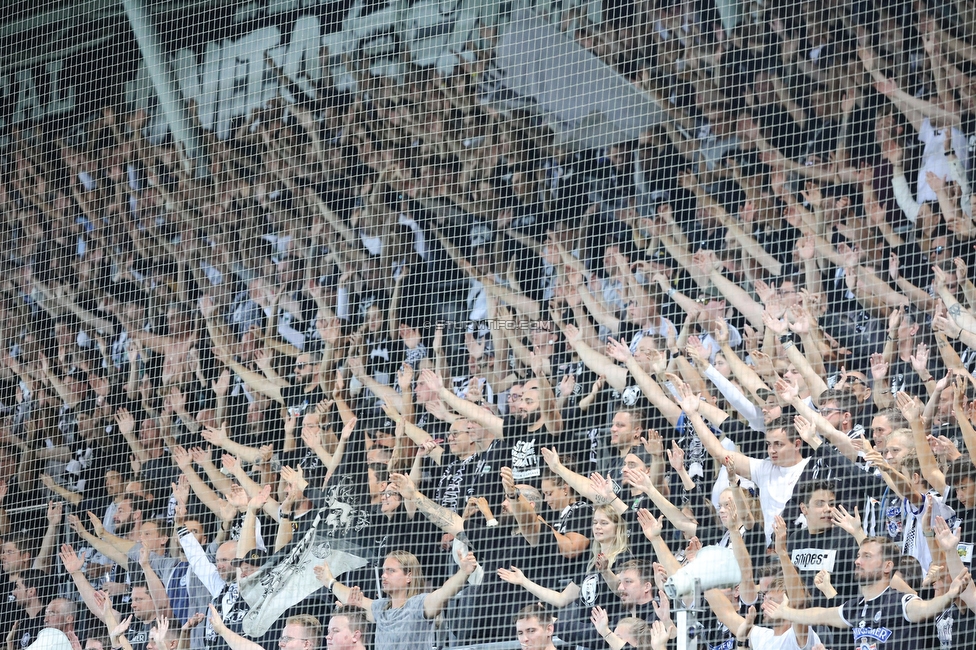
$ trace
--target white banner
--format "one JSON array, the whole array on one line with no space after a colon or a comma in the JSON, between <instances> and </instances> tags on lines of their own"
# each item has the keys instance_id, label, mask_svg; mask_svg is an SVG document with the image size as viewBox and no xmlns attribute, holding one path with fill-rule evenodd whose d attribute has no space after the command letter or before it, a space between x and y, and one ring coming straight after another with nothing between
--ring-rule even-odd
<instances>
[{"instance_id":1,"label":"white banner","mask_svg":"<svg viewBox=\"0 0 976 650\"><path fill-rule=\"evenodd\" d=\"M503 82L506 87L522 96L535 98L541 106L572 127L568 139L583 147L596 147L637 138L642 131L660 121L660 109L638 89L550 23L525 10L515 15L504 30L496 49L496 62L504 74Z\"/></svg>"}]
</instances>

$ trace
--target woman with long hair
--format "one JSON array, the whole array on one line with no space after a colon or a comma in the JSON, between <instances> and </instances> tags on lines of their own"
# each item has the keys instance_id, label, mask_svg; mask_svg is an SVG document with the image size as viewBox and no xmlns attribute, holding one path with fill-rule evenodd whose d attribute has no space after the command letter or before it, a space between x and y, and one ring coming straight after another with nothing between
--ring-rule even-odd
<instances>
[{"instance_id":1,"label":"woman with long hair","mask_svg":"<svg viewBox=\"0 0 976 650\"><path fill-rule=\"evenodd\" d=\"M564 608L576 603L573 613L560 617L557 626L557 635L566 643L595 648L599 647L602 642L589 621L590 612L593 607L599 606L611 612L611 618L617 618L620 608L619 599L616 595L618 580L612 568L621 565L632 557L628 542L627 525L618 513L607 504L593 508L591 558L583 576L574 580L561 592L548 589L530 580L516 567L498 570L498 575L502 580L524 588L542 601L558 608Z\"/></svg>"},{"instance_id":2,"label":"woman with long hair","mask_svg":"<svg viewBox=\"0 0 976 650\"><path fill-rule=\"evenodd\" d=\"M444 608L449 600L460 591L477 566L474 555L470 553L458 559L460 569L435 592L428 592L427 585L419 562L413 554L402 550L394 550L388 554L383 564L381 583L386 597L374 600L364 597L358 588L351 588L338 582L326 562L314 569L317 577L344 605L364 608L368 620L376 624L375 637L375 647L385 650L428 650L433 646L434 619Z\"/></svg>"}]
</instances>

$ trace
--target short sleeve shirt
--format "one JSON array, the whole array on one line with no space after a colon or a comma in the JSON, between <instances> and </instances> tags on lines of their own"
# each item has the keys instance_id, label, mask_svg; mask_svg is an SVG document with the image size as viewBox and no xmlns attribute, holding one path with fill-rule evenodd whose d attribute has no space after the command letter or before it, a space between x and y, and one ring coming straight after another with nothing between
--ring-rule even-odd
<instances>
[{"instance_id":1,"label":"short sleeve shirt","mask_svg":"<svg viewBox=\"0 0 976 650\"><path fill-rule=\"evenodd\" d=\"M408 599L404 605L398 609L388 608L389 598L373 600L371 607L376 624L375 637L375 647L385 650L428 650L434 646L434 620L425 618L424 605L427 594L420 594Z\"/></svg>"},{"instance_id":2,"label":"short sleeve shirt","mask_svg":"<svg viewBox=\"0 0 976 650\"><path fill-rule=\"evenodd\" d=\"M772 528L775 516L781 514L792 495L795 487L808 462L807 458L791 467L782 467L774 465L769 459L751 459L749 464L751 479L759 489L760 503L765 523L765 530L768 543L772 538Z\"/></svg>"},{"instance_id":3,"label":"short sleeve shirt","mask_svg":"<svg viewBox=\"0 0 976 650\"><path fill-rule=\"evenodd\" d=\"M918 597L910 594L902 594L888 587L881 595L869 600L859 597L845 602L840 609L840 617L851 627L853 647L859 650L914 650L918 647L923 647L918 643L925 638L928 626L917 626L907 619L906 607L909 602Z\"/></svg>"}]
</instances>

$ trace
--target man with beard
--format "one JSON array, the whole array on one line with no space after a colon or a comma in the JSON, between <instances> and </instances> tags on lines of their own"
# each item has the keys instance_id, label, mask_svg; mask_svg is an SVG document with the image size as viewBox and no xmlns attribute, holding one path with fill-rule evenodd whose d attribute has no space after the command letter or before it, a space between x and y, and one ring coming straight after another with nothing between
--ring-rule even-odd
<instances>
[{"instance_id":1,"label":"man with beard","mask_svg":"<svg viewBox=\"0 0 976 650\"><path fill-rule=\"evenodd\" d=\"M513 412L504 418L500 418L476 404L460 397L444 386L441 378L434 371L426 370L421 373L420 381L436 388L438 397L463 417L483 426L496 437L511 442L510 465L515 481L541 489L541 458L540 451L542 447L556 448L566 456L576 457L583 452L583 441L564 433L562 418L551 386L542 368L543 358L533 354L531 360L532 368L535 378L525 383L521 399L511 405Z\"/></svg>"},{"instance_id":2,"label":"man with beard","mask_svg":"<svg viewBox=\"0 0 976 650\"><path fill-rule=\"evenodd\" d=\"M909 650L920 647L927 647L927 643L934 635L931 624L917 625L941 614L969 584L968 571L958 575L945 593L926 601L913 594L904 594L894 591L890 585L898 550L888 539L881 537L870 537L862 541L855 564L855 577L860 587L860 597L849 600L839 607L797 609L790 607L787 601L775 602L767 599L763 606L765 615L774 620L785 620L806 625L822 625L851 629L855 647L874 647L883 642L885 650Z\"/></svg>"},{"instance_id":3,"label":"man with beard","mask_svg":"<svg viewBox=\"0 0 976 650\"><path fill-rule=\"evenodd\" d=\"M17 640L16 647L21 648L26 648L36 641L39 633L45 626L45 617L43 613L50 599L50 594L53 585L47 575L36 569L29 569L20 573L15 583L15 587L12 593L19 611L11 629L16 631L12 636Z\"/></svg>"},{"instance_id":4,"label":"man with beard","mask_svg":"<svg viewBox=\"0 0 976 650\"><path fill-rule=\"evenodd\" d=\"M22 534L5 535L3 544L0 548L0 560L6 580L2 584L2 591L0 591L0 623L7 624L16 619L17 604L14 594L16 583L22 573L36 567L35 559L31 556L32 541Z\"/></svg>"},{"instance_id":5,"label":"man with beard","mask_svg":"<svg viewBox=\"0 0 976 650\"><path fill-rule=\"evenodd\" d=\"M463 643L501 641L513 615L532 599L530 592L500 580L496 571L500 568L520 567L529 579L548 588L555 587L556 576L551 561L559 554L553 535L542 534L540 520L534 513L542 512L542 497L538 490L526 484L514 485L514 498L519 504L513 508L507 499L502 504L502 511L496 520L490 512L464 520L456 513L433 502L418 491L408 476L393 473L389 480L406 502L410 502L435 525L455 538L455 544L467 545L466 552L474 552L483 571L483 578L479 584L469 586L460 592L448 606L447 618L451 620L453 631ZM506 471L505 481L511 483L512 479Z\"/></svg>"}]
</instances>

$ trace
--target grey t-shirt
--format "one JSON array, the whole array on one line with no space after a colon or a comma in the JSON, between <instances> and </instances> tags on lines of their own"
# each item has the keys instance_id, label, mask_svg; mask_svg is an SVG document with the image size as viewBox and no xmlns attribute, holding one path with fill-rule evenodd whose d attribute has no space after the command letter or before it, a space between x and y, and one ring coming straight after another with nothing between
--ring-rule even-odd
<instances>
[{"instance_id":1,"label":"grey t-shirt","mask_svg":"<svg viewBox=\"0 0 976 650\"><path fill-rule=\"evenodd\" d=\"M375 634L375 647L385 650L429 650L433 645L434 620L425 618L424 604L427 594L421 594L408 599L402 608L396 609L388 608L389 598L384 598L372 601L372 613L376 623Z\"/></svg>"}]
</instances>

